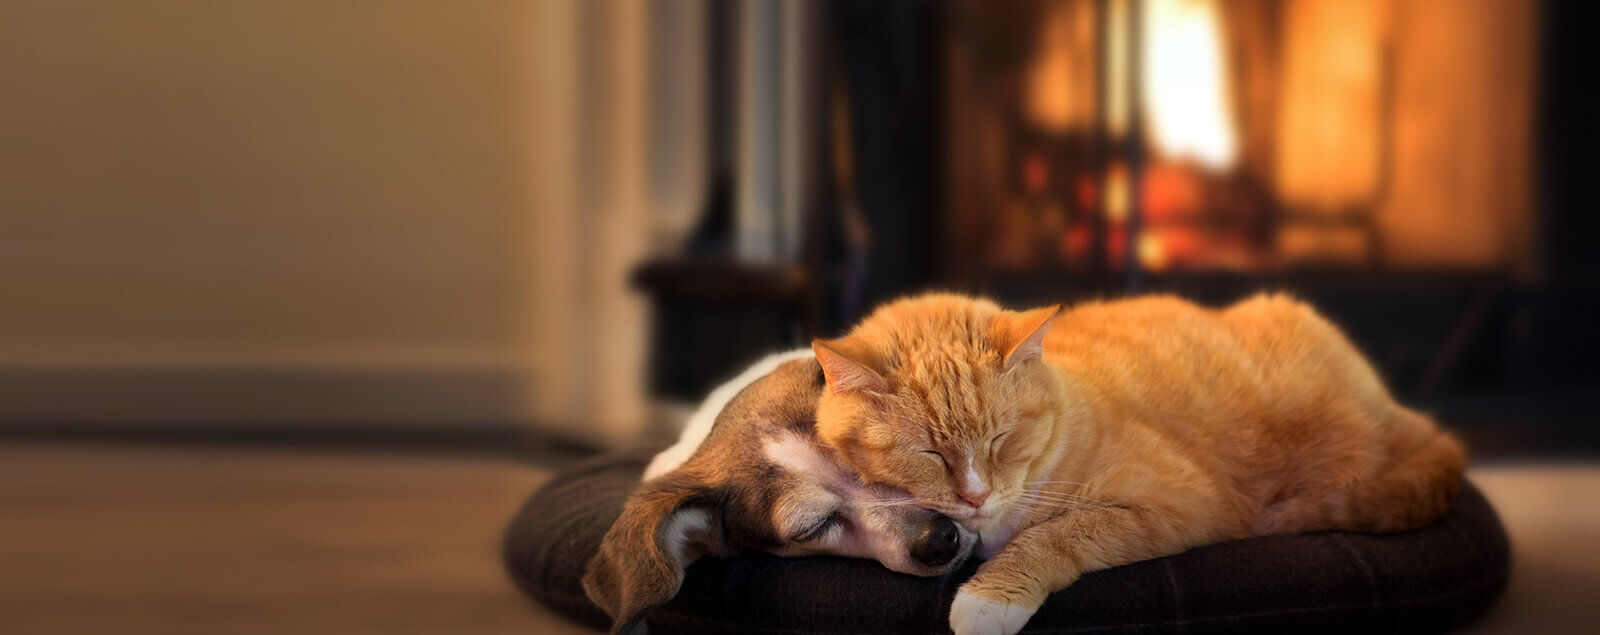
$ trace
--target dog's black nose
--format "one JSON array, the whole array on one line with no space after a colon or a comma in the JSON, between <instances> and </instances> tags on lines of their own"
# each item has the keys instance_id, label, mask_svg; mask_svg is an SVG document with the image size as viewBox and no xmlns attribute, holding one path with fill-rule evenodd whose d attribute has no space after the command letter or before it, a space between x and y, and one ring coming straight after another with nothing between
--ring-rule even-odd
<instances>
[{"instance_id":1,"label":"dog's black nose","mask_svg":"<svg viewBox=\"0 0 1600 635\"><path fill-rule=\"evenodd\" d=\"M930 524L912 547L910 554L915 561L927 566L941 566L951 561L959 551L960 543L960 533L955 523L948 517L939 514Z\"/></svg>"}]
</instances>

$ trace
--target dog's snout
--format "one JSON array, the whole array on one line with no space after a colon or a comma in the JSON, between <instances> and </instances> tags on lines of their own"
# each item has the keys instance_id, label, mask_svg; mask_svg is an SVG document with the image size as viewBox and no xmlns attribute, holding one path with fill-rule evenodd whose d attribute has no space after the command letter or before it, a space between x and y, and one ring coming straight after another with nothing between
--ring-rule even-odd
<instances>
[{"instance_id":1,"label":"dog's snout","mask_svg":"<svg viewBox=\"0 0 1600 635\"><path fill-rule=\"evenodd\" d=\"M961 537L957 525L948 517L939 514L928 526L913 546L910 555L918 562L927 566L941 566L950 562L959 553Z\"/></svg>"}]
</instances>

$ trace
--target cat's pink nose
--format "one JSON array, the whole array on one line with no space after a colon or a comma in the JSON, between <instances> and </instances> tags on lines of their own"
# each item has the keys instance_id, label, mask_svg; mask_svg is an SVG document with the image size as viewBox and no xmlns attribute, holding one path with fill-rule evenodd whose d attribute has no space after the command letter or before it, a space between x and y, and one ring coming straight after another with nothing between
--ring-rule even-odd
<instances>
[{"instance_id":1,"label":"cat's pink nose","mask_svg":"<svg viewBox=\"0 0 1600 635\"><path fill-rule=\"evenodd\" d=\"M972 489L964 489L959 492L959 497L974 508L981 508L985 502L990 492L988 488L974 488Z\"/></svg>"},{"instance_id":2,"label":"cat's pink nose","mask_svg":"<svg viewBox=\"0 0 1600 635\"><path fill-rule=\"evenodd\" d=\"M967 462L965 473L954 483L956 492L961 499L976 509L981 508L989 495L991 490L983 478L979 476L976 466Z\"/></svg>"}]
</instances>

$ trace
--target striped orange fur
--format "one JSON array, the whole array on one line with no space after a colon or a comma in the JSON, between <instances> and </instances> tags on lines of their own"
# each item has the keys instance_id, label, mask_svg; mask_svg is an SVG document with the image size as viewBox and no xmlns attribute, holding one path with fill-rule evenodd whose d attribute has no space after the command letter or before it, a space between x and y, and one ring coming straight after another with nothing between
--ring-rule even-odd
<instances>
[{"instance_id":1,"label":"striped orange fur","mask_svg":"<svg viewBox=\"0 0 1600 635\"><path fill-rule=\"evenodd\" d=\"M843 339L814 343L829 385L818 405L818 431L867 480L908 490L924 506L943 512L982 534L991 557L962 589L950 616L957 633L1018 630L1049 593L1067 587L1084 573L1239 537L1327 529L1390 533L1420 527L1442 515L1455 495L1466 458L1462 446L1427 417L1396 403L1370 365L1336 328L1303 303L1281 295L1261 295L1217 311L1161 296L1081 305L1071 310L1007 311L987 300L935 293L901 300L878 309Z\"/></svg>"}]
</instances>

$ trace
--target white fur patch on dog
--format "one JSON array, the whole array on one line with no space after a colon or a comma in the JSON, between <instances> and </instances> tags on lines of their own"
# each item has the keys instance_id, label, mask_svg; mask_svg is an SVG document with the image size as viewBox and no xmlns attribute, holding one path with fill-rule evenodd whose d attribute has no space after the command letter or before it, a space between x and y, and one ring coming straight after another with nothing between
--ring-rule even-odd
<instances>
[{"instance_id":1,"label":"white fur patch on dog","mask_svg":"<svg viewBox=\"0 0 1600 635\"><path fill-rule=\"evenodd\" d=\"M702 509L684 509L673 514L660 530L664 549L677 564L680 569L687 567L691 559L687 553L687 547L696 534L708 532L711 525L710 511Z\"/></svg>"},{"instance_id":2,"label":"white fur patch on dog","mask_svg":"<svg viewBox=\"0 0 1600 635\"><path fill-rule=\"evenodd\" d=\"M950 617L950 626L956 635L1012 635L1020 631L1038 609L997 601L980 596L963 588L957 594L951 606Z\"/></svg>"},{"instance_id":3,"label":"white fur patch on dog","mask_svg":"<svg viewBox=\"0 0 1600 635\"><path fill-rule=\"evenodd\" d=\"M655 456L643 474L643 480L650 480L673 470L680 466L690 458L709 434L719 414L738 393L785 362L815 355L810 347L771 355L757 362L732 380L713 390L689 419L677 443Z\"/></svg>"},{"instance_id":4,"label":"white fur patch on dog","mask_svg":"<svg viewBox=\"0 0 1600 635\"><path fill-rule=\"evenodd\" d=\"M785 468L790 472L818 476L836 471L836 466L813 445L813 440L792 432L786 431L768 441L764 447L765 454L774 463Z\"/></svg>"}]
</instances>

